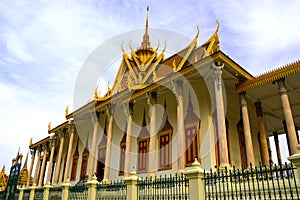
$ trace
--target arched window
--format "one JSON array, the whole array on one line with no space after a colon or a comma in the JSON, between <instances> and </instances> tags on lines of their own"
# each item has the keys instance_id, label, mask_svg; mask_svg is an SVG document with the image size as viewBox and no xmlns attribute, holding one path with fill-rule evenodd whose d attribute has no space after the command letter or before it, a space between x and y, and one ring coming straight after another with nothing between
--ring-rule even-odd
<instances>
[{"instance_id":1,"label":"arched window","mask_svg":"<svg viewBox=\"0 0 300 200\"><path fill-rule=\"evenodd\" d=\"M71 176L70 180L73 181L77 180L76 179L76 175L78 162L79 155L78 148L78 140L79 140L78 138L76 148L74 153L73 156L72 168L71 172Z\"/></svg>"},{"instance_id":2,"label":"arched window","mask_svg":"<svg viewBox=\"0 0 300 200\"><path fill-rule=\"evenodd\" d=\"M82 154L82 162L81 166L80 179L81 179L87 175L87 168L89 155L88 146L88 136L87 138L85 148Z\"/></svg>"},{"instance_id":3,"label":"arched window","mask_svg":"<svg viewBox=\"0 0 300 200\"><path fill-rule=\"evenodd\" d=\"M159 139L159 170L164 170L171 169L172 167L172 148L171 143L173 131L173 128L170 123L168 119L168 116L166 108L166 101L165 99L164 106L164 113L162 123L159 129L158 135Z\"/></svg>"},{"instance_id":4,"label":"arched window","mask_svg":"<svg viewBox=\"0 0 300 200\"><path fill-rule=\"evenodd\" d=\"M191 95L189 93L189 101L187 110L187 114L184 121L185 127L185 134L186 150L185 155L186 159L186 166L190 166L194 161L194 158L197 157L199 162L201 162L200 155L200 136L199 132L200 128L200 124L201 122L199 118L194 112L194 110L191 99Z\"/></svg>"},{"instance_id":5,"label":"arched window","mask_svg":"<svg viewBox=\"0 0 300 200\"><path fill-rule=\"evenodd\" d=\"M145 116L145 110L144 110L142 126L142 128L139 135L137 139L138 147L138 161L137 172L140 173L147 172L148 168L148 162L149 144L149 136L150 136L149 132L147 128Z\"/></svg>"}]
</instances>

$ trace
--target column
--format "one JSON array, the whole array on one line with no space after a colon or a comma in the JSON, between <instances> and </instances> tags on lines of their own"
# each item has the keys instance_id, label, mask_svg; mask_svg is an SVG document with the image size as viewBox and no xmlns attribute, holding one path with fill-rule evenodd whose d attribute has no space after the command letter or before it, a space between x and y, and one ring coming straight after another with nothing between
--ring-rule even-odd
<instances>
[{"instance_id":1,"label":"column","mask_svg":"<svg viewBox=\"0 0 300 200\"><path fill-rule=\"evenodd\" d=\"M214 76L214 86L215 94L216 108L217 118L216 116L217 122L216 120L217 126L217 134L219 142L219 146L220 164L220 169L222 170L226 168L224 167L230 167L229 163L228 150L228 146L226 129L225 118L224 108L223 93L222 69L224 68L224 64L222 65L219 63L216 65L213 64Z\"/></svg>"},{"instance_id":2,"label":"column","mask_svg":"<svg viewBox=\"0 0 300 200\"><path fill-rule=\"evenodd\" d=\"M280 165L282 164L281 151L280 150L278 136L277 132L273 132L275 146L276 148L277 158L279 166Z\"/></svg>"},{"instance_id":3,"label":"column","mask_svg":"<svg viewBox=\"0 0 300 200\"><path fill-rule=\"evenodd\" d=\"M109 123L107 137L106 155L105 160L104 177L103 182L109 182L110 163L111 155L112 138L113 130L114 116L113 118L114 106L113 104L110 108L107 108L107 115L109 119Z\"/></svg>"},{"instance_id":4,"label":"column","mask_svg":"<svg viewBox=\"0 0 300 200\"><path fill-rule=\"evenodd\" d=\"M47 158L48 147L48 143L44 143L43 146L43 158L42 165L41 169L40 174L38 185L38 187L41 187L43 183L46 166Z\"/></svg>"},{"instance_id":5,"label":"column","mask_svg":"<svg viewBox=\"0 0 300 200\"><path fill-rule=\"evenodd\" d=\"M60 142L59 151L57 161L55 173L54 182L54 184L52 185L57 186L58 184L59 177L61 165L62 155L64 143L64 132L62 131L59 132Z\"/></svg>"},{"instance_id":6,"label":"column","mask_svg":"<svg viewBox=\"0 0 300 200\"><path fill-rule=\"evenodd\" d=\"M157 97L157 93L155 92L151 92L148 97L148 102L150 106L150 114L151 112L150 121L150 132L149 151L149 170L150 176L155 176L156 159L157 159L155 155L156 149L156 132L157 134L156 125L156 111Z\"/></svg>"},{"instance_id":7,"label":"column","mask_svg":"<svg viewBox=\"0 0 300 200\"><path fill-rule=\"evenodd\" d=\"M245 92L241 93L240 94L240 101L242 113L243 124L244 128L245 142L246 149L247 161L248 166L250 166L251 163L253 167L254 165L255 167L255 162L253 148L252 139L251 134L249 117L248 112L247 104L245 94Z\"/></svg>"},{"instance_id":8,"label":"column","mask_svg":"<svg viewBox=\"0 0 300 200\"><path fill-rule=\"evenodd\" d=\"M37 149L30 149L31 155L31 162L29 171L28 178L26 185L27 189L29 187L31 180L32 172L35 158L36 150Z\"/></svg>"},{"instance_id":9,"label":"column","mask_svg":"<svg viewBox=\"0 0 300 200\"><path fill-rule=\"evenodd\" d=\"M175 92L177 99L177 121L178 141L178 170L179 172L183 172L185 168L185 149L186 151L185 144L185 137L184 120L184 116L183 97L183 82L182 80L178 80L174 83L175 88Z\"/></svg>"},{"instance_id":10,"label":"column","mask_svg":"<svg viewBox=\"0 0 300 200\"><path fill-rule=\"evenodd\" d=\"M75 128L73 124L71 124L69 128L70 137L69 142L67 157L65 172L64 177L64 181L65 183L68 178L69 180L69 174L70 162L72 149L74 137L74 128Z\"/></svg>"},{"instance_id":11,"label":"column","mask_svg":"<svg viewBox=\"0 0 300 200\"><path fill-rule=\"evenodd\" d=\"M295 154L297 151L297 147L298 141L297 143L297 138L294 125L294 122L290 105L287 93L287 90L284 81L284 79L280 79L282 80L277 81L279 93L281 100L283 108L284 115L286 123L287 129L288 139L290 146L290 151L291 155Z\"/></svg>"},{"instance_id":12,"label":"column","mask_svg":"<svg viewBox=\"0 0 300 200\"><path fill-rule=\"evenodd\" d=\"M133 102L129 102L129 108L125 108L125 110L127 113L127 127L126 144L127 144L125 150L125 158L124 175L126 177L128 177L130 172L130 160L132 137L132 124L133 106Z\"/></svg>"},{"instance_id":13,"label":"column","mask_svg":"<svg viewBox=\"0 0 300 200\"><path fill-rule=\"evenodd\" d=\"M33 187L34 185L36 186L38 178L39 170L41 155L41 147L38 147L37 150L38 152L36 165L34 177L33 183Z\"/></svg>"},{"instance_id":14,"label":"column","mask_svg":"<svg viewBox=\"0 0 300 200\"><path fill-rule=\"evenodd\" d=\"M126 198L128 200L136 200L138 199L137 192L137 187L138 177L136 175L136 171L135 173L134 171L130 173L130 177L129 175L123 179L123 180L127 187Z\"/></svg>"},{"instance_id":15,"label":"column","mask_svg":"<svg viewBox=\"0 0 300 200\"><path fill-rule=\"evenodd\" d=\"M259 139L260 141L261 146L261 150L262 156L261 154L262 162L263 166L269 166L269 155L268 148L267 137L265 127L261 105L261 103L262 102L258 101L256 103L255 101L256 113L259 127L260 135Z\"/></svg>"},{"instance_id":16,"label":"column","mask_svg":"<svg viewBox=\"0 0 300 200\"><path fill-rule=\"evenodd\" d=\"M92 145L90 161L90 166L88 176L88 180L91 181L93 176L94 171L95 159L96 155L97 141L97 136L99 131L99 127L98 116L93 116L93 118L92 120L94 124L94 129L93 134ZM95 115L98 115L97 111ZM99 120L100 118L100 112L99 114Z\"/></svg>"},{"instance_id":17,"label":"column","mask_svg":"<svg viewBox=\"0 0 300 200\"><path fill-rule=\"evenodd\" d=\"M50 138L50 156L48 170L47 175L46 184L50 184L48 185L52 184L50 183L50 179L53 168L52 165L53 167L53 160L55 148L55 138L56 137L52 136Z\"/></svg>"},{"instance_id":18,"label":"column","mask_svg":"<svg viewBox=\"0 0 300 200\"><path fill-rule=\"evenodd\" d=\"M283 121L282 121L285 133L286 137L287 144L289 153L289 156L293 155L291 153L290 141L289 143L288 132L286 122L284 119Z\"/></svg>"}]
</instances>

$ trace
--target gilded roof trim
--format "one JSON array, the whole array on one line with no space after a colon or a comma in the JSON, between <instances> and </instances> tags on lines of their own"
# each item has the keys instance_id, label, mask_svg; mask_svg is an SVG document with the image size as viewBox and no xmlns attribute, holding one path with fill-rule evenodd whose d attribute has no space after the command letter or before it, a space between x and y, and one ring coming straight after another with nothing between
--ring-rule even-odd
<instances>
[{"instance_id":1,"label":"gilded roof trim","mask_svg":"<svg viewBox=\"0 0 300 200\"><path fill-rule=\"evenodd\" d=\"M298 73L300 72L300 60L294 62L278 68L270 71L258 76L253 79L249 80L243 82L237 86L236 85L236 89L238 93L246 91L257 87L265 84L273 82L286 77L293 74Z\"/></svg>"}]
</instances>

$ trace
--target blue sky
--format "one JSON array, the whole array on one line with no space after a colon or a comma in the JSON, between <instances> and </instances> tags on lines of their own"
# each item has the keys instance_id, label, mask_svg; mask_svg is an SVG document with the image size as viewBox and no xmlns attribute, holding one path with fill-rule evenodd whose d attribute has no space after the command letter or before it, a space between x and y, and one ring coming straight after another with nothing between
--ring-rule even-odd
<instances>
[{"instance_id":1,"label":"blue sky","mask_svg":"<svg viewBox=\"0 0 300 200\"><path fill-rule=\"evenodd\" d=\"M217 18L221 25L219 33L222 50L253 75L257 75L261 73L299 59L300 33L300 1L278 1L274 0L262 1L236 1L228 0L218 1L214 0L208 1L163 1L159 0L147 1L100 1L96 0L78 1L47 1L43 0L21 1L1 0L0 5L0 118L0 167L5 163L7 172L11 164L11 158L16 154L19 147L23 153L27 154L30 137L35 142L47 136L47 125L50 120L53 127L64 121L64 111L67 104L72 108L74 84L78 73L84 61L95 48L112 37L124 32L144 27L146 6L150 5L149 22L149 27L173 30L192 38L196 32L196 25L200 27L199 43L204 42L215 31Z\"/></svg>"}]
</instances>

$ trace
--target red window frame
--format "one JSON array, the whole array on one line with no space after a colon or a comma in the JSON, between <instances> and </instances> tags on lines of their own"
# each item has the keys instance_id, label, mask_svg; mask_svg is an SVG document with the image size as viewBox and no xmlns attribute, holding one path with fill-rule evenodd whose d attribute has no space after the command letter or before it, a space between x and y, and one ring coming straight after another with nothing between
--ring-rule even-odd
<instances>
[{"instance_id":1,"label":"red window frame","mask_svg":"<svg viewBox=\"0 0 300 200\"><path fill-rule=\"evenodd\" d=\"M167 134L161 134L159 137L159 170L163 170L170 169L172 168L171 156L172 158L171 149L172 151L171 144L171 134L169 133L165 133Z\"/></svg>"},{"instance_id":2,"label":"red window frame","mask_svg":"<svg viewBox=\"0 0 300 200\"><path fill-rule=\"evenodd\" d=\"M147 172L148 166L148 158L149 148L148 139L143 139L145 140L139 140L138 143L138 167L137 171L140 173L143 172Z\"/></svg>"},{"instance_id":3,"label":"red window frame","mask_svg":"<svg viewBox=\"0 0 300 200\"><path fill-rule=\"evenodd\" d=\"M80 175L80 179L81 179L86 176L87 170L88 161L89 153L87 149L85 149L83 153L82 160L81 171Z\"/></svg>"},{"instance_id":4,"label":"red window frame","mask_svg":"<svg viewBox=\"0 0 300 200\"><path fill-rule=\"evenodd\" d=\"M186 165L191 165L194 161L195 156L199 157L198 156L198 144L197 127L195 126L188 128L185 129L186 143Z\"/></svg>"}]
</instances>

